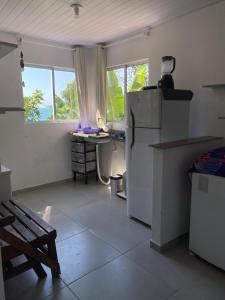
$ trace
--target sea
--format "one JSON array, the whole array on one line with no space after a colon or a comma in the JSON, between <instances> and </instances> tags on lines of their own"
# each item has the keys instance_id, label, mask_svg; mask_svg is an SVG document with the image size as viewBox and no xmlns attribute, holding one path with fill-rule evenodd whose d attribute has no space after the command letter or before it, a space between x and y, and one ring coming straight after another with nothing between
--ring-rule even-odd
<instances>
[{"instance_id":1,"label":"sea","mask_svg":"<svg viewBox=\"0 0 225 300\"><path fill-rule=\"evenodd\" d=\"M40 115L40 121L48 121L49 119L53 114L52 106L45 106L47 107L42 107L38 110L40 110L41 117Z\"/></svg>"}]
</instances>

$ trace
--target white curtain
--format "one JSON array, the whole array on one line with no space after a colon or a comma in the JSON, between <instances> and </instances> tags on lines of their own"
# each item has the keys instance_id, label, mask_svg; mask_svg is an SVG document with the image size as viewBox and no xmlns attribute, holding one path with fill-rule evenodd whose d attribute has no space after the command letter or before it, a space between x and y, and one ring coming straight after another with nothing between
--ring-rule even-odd
<instances>
[{"instance_id":1,"label":"white curtain","mask_svg":"<svg viewBox=\"0 0 225 300\"><path fill-rule=\"evenodd\" d=\"M84 47L78 46L75 48L74 55L74 62L76 74L78 93L78 99L79 103L80 117L81 127L86 127L90 126L89 119L89 113L87 85L86 78L86 71Z\"/></svg>"},{"instance_id":2,"label":"white curtain","mask_svg":"<svg viewBox=\"0 0 225 300\"><path fill-rule=\"evenodd\" d=\"M97 60L96 89L96 102L97 106L96 115L96 122L98 127L103 129L103 130L107 131L106 120L106 68L106 51L104 47L104 44L98 44L97 47Z\"/></svg>"}]
</instances>

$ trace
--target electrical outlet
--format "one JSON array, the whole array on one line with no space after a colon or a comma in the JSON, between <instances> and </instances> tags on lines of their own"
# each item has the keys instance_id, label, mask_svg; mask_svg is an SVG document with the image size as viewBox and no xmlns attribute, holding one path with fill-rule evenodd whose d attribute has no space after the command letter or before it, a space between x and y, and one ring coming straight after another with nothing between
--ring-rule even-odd
<instances>
[{"instance_id":1,"label":"electrical outlet","mask_svg":"<svg viewBox=\"0 0 225 300\"><path fill-rule=\"evenodd\" d=\"M202 192L208 193L208 178L207 176L199 175L198 186L198 190Z\"/></svg>"}]
</instances>

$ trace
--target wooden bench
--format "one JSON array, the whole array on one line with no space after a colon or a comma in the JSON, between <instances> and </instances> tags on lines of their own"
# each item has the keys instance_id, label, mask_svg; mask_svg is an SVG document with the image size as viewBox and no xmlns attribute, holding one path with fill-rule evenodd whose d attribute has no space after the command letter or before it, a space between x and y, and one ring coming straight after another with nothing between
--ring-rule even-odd
<instances>
[{"instance_id":1,"label":"wooden bench","mask_svg":"<svg viewBox=\"0 0 225 300\"><path fill-rule=\"evenodd\" d=\"M44 221L29 209L20 203L12 200L0 203L0 242L2 242L2 247L1 247L3 267L4 279L6 280L30 269L33 268L39 278L42 278L48 276L42 266L42 263L50 268L53 276L58 276L60 273L60 266L58 261L55 240L57 235L56 230ZM27 259L21 263L15 265L13 259L22 255Z\"/></svg>"}]
</instances>

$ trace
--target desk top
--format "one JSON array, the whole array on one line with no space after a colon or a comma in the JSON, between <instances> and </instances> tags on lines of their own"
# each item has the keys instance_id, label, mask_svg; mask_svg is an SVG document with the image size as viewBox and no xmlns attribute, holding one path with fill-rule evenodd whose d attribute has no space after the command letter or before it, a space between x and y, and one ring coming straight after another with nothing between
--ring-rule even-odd
<instances>
[{"instance_id":1,"label":"desk top","mask_svg":"<svg viewBox=\"0 0 225 300\"><path fill-rule=\"evenodd\" d=\"M111 134L106 132L100 132L100 134L99 135L93 134L78 133L74 132L69 132L69 133L72 137L77 138L83 139L88 142L89 141L95 143L102 143L100 142L105 140L103 139L110 139L114 141L121 142L125 142L125 135L121 137L120 135L114 133L113 131Z\"/></svg>"},{"instance_id":2,"label":"desk top","mask_svg":"<svg viewBox=\"0 0 225 300\"><path fill-rule=\"evenodd\" d=\"M96 133L92 134L80 133L72 132L68 133L74 137L85 138L93 138L91 137L97 138L101 138L99 139L109 137L109 133L101 132L97 135Z\"/></svg>"}]
</instances>

